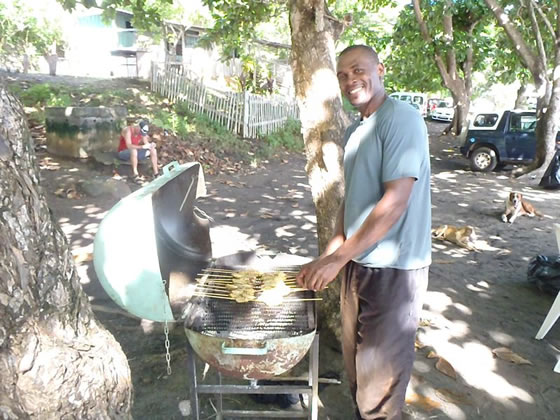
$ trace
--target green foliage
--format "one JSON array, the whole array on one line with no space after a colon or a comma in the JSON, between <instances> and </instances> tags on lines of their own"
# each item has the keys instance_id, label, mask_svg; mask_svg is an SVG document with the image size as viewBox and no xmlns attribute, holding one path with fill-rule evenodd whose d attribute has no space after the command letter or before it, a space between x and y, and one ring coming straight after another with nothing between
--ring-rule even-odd
<instances>
[{"instance_id":1,"label":"green foliage","mask_svg":"<svg viewBox=\"0 0 560 420\"><path fill-rule=\"evenodd\" d=\"M288 119L281 130L264 137L263 142L269 147L274 150L281 148L292 151L303 151L304 144L301 129L301 122L294 119Z\"/></svg>"},{"instance_id":2,"label":"green foliage","mask_svg":"<svg viewBox=\"0 0 560 420\"><path fill-rule=\"evenodd\" d=\"M58 89L54 88L50 84L44 83L46 84L35 84L30 88L21 92L20 96L22 101L25 106L29 106L44 105L54 96L58 93Z\"/></svg>"},{"instance_id":3,"label":"green foliage","mask_svg":"<svg viewBox=\"0 0 560 420\"><path fill-rule=\"evenodd\" d=\"M47 100L46 105L50 107L66 107L71 106L73 101L69 94L62 94L60 95L51 95L51 97Z\"/></svg>"},{"instance_id":4,"label":"green foliage","mask_svg":"<svg viewBox=\"0 0 560 420\"><path fill-rule=\"evenodd\" d=\"M453 51L457 59L459 76L464 79L463 66L467 58L467 50L472 44L473 50L473 71L479 71L485 69L492 58L492 53L495 49L494 41L489 35L493 25L483 0L457 0L453 2L452 12L453 34L452 40L444 36L443 18L445 2L436 2L425 0L420 0L424 19L433 42L428 44L422 38L412 5L405 6L400 14L392 35L385 41L391 51L385 63L388 68L388 75L386 79L386 87L390 90L409 90L425 92L437 92L444 89L442 79L434 59L435 50L445 59L447 53ZM471 36L468 30L474 23L474 28Z\"/></svg>"},{"instance_id":5,"label":"green foliage","mask_svg":"<svg viewBox=\"0 0 560 420\"><path fill-rule=\"evenodd\" d=\"M9 67L21 68L22 55L36 53L40 55L46 55L52 53L55 46L64 46L61 22L53 16L53 7L58 7L54 0L13 0L9 2L0 2L0 58Z\"/></svg>"},{"instance_id":6,"label":"green foliage","mask_svg":"<svg viewBox=\"0 0 560 420\"><path fill-rule=\"evenodd\" d=\"M496 49L493 55L493 59L488 64L487 81L489 85L499 82L506 84L518 80L523 84L527 83L533 78L515 51L513 44L502 28L496 27L492 35L496 43ZM529 47L535 52L537 52L537 45L535 33L533 31L527 7L521 5L519 1L513 1L508 4L507 12L510 20L514 23ZM541 15L537 13L537 23L539 26L544 48L549 59L555 56L555 40L550 31L546 29ZM543 14L551 23L556 20L554 8L550 2L542 2L538 6Z\"/></svg>"},{"instance_id":7,"label":"green foliage","mask_svg":"<svg viewBox=\"0 0 560 420\"><path fill-rule=\"evenodd\" d=\"M174 5L174 0L103 0L100 5L103 10L103 16L109 20L115 17L117 10L121 9L133 13L132 25L139 30L153 33L155 35L161 34L162 28L162 21L165 19L180 21L183 13L183 8L179 5ZM74 10L77 2L81 3L86 7L97 7L96 0L57 0L66 10Z\"/></svg>"},{"instance_id":8,"label":"green foliage","mask_svg":"<svg viewBox=\"0 0 560 420\"><path fill-rule=\"evenodd\" d=\"M392 1L388 0L382 1L372 1L364 0L360 1L350 0L339 0L329 2L333 13L339 20L344 20L346 16L352 16L352 24L347 27L341 35L338 41L338 51L349 45L364 44L373 47L376 51L381 52L383 48L383 39L390 35L396 16L396 4Z\"/></svg>"}]
</instances>

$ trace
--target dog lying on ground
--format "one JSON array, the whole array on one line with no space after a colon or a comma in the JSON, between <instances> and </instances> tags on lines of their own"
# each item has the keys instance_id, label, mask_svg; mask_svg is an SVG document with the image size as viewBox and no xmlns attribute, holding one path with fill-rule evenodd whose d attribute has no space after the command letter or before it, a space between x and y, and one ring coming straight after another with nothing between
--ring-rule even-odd
<instances>
[{"instance_id":1,"label":"dog lying on ground","mask_svg":"<svg viewBox=\"0 0 560 420\"><path fill-rule=\"evenodd\" d=\"M501 216L503 223L513 223L518 216L525 215L531 217L538 216L542 218L543 215L534 208L534 206L524 199L521 193L517 192L511 192L506 199L505 204L505 211Z\"/></svg>"},{"instance_id":2,"label":"dog lying on ground","mask_svg":"<svg viewBox=\"0 0 560 420\"><path fill-rule=\"evenodd\" d=\"M441 240L446 240L469 250L475 251L479 251L475 245L477 238L474 226L468 226L460 227L448 225L442 225L432 229L432 237Z\"/></svg>"}]
</instances>

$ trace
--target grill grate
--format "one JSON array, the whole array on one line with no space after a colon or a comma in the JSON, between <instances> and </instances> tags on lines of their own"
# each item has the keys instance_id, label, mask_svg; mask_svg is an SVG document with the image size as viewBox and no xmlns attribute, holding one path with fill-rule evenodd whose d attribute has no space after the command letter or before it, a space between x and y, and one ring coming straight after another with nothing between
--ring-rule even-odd
<instances>
[{"instance_id":1,"label":"grill grate","mask_svg":"<svg viewBox=\"0 0 560 420\"><path fill-rule=\"evenodd\" d=\"M290 294L281 305L270 306L262 302L255 302L239 303L231 300L219 299L206 296L202 297L193 297L184 312L185 326L190 329L209 336L236 339L247 339L258 340L299 336L314 331L316 327L315 316L315 301L302 301L301 299L314 299L314 291L298 291ZM212 274L212 270L205 272ZM212 285L211 281L207 284Z\"/></svg>"}]
</instances>

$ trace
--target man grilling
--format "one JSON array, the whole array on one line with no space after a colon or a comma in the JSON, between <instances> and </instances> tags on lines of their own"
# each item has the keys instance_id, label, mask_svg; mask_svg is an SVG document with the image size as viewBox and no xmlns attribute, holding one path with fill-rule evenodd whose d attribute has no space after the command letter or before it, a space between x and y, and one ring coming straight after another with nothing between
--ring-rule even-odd
<instances>
[{"instance_id":1,"label":"man grilling","mask_svg":"<svg viewBox=\"0 0 560 420\"><path fill-rule=\"evenodd\" d=\"M414 356L414 344L422 298L427 286L428 268L431 261L431 238L430 169L427 130L421 115L409 104L387 97L382 81L385 69L374 50L368 46L357 45L346 48L338 57L337 75L342 93L360 112L361 120L349 127L344 138L345 197L337 216L334 234L319 258L303 267L297 277L299 285L315 291L324 289L345 267L341 293L342 343L344 360L358 419L401 419L406 389L410 378Z\"/></svg>"}]
</instances>

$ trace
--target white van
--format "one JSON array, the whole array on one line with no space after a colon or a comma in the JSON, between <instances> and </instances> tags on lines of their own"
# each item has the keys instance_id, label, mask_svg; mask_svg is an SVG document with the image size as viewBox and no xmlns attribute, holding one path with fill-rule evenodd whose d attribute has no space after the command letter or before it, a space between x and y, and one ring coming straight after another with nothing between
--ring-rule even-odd
<instances>
[{"instance_id":1,"label":"white van","mask_svg":"<svg viewBox=\"0 0 560 420\"><path fill-rule=\"evenodd\" d=\"M410 92L394 92L389 95L390 97L409 103L418 109L424 118L427 116L427 95L422 93Z\"/></svg>"}]
</instances>

